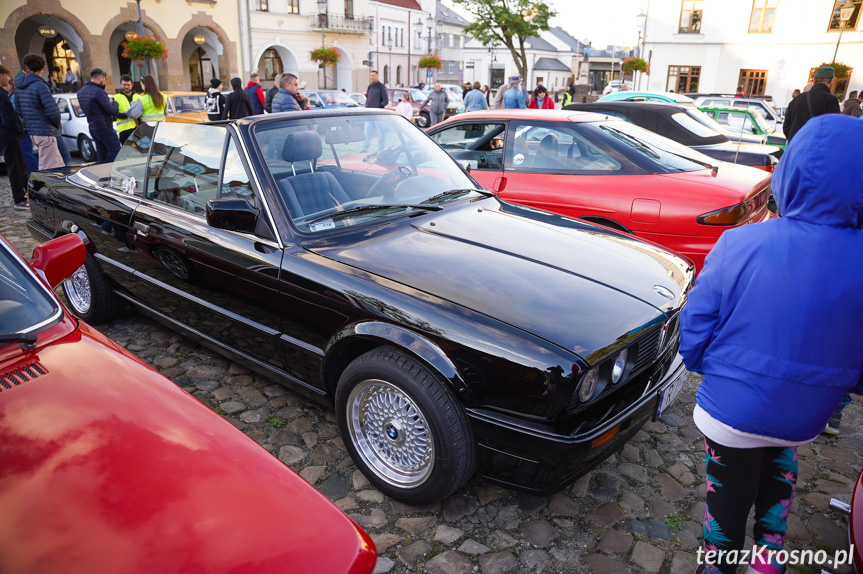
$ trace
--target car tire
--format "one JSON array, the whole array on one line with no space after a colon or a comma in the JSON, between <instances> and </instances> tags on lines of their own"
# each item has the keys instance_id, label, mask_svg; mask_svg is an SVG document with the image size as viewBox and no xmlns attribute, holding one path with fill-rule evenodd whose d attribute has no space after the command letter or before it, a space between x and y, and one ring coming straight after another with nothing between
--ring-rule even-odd
<instances>
[{"instance_id":1,"label":"car tire","mask_svg":"<svg viewBox=\"0 0 863 574\"><path fill-rule=\"evenodd\" d=\"M115 295L108 280L101 271L92 256L88 254L84 265L77 270L69 278L62 282L63 290L69 307L74 314L85 321L92 324L99 324L110 320L119 315L123 307L123 301Z\"/></svg>"},{"instance_id":2,"label":"car tire","mask_svg":"<svg viewBox=\"0 0 863 574\"><path fill-rule=\"evenodd\" d=\"M462 407L446 384L426 367L408 356L390 347L380 347L359 357L349 364L340 377L335 398L339 428L348 452L364 475L384 494L408 504L420 505L440 500L452 494L471 477L476 466L476 444L472 428Z\"/></svg>"},{"instance_id":3,"label":"car tire","mask_svg":"<svg viewBox=\"0 0 863 574\"><path fill-rule=\"evenodd\" d=\"M430 123L430 117L428 113L421 113L417 121L417 125L421 128L429 127Z\"/></svg>"},{"instance_id":4,"label":"car tire","mask_svg":"<svg viewBox=\"0 0 863 574\"><path fill-rule=\"evenodd\" d=\"M86 135L80 134L77 142L79 154L84 162L93 162L96 158L96 149L93 140Z\"/></svg>"}]
</instances>

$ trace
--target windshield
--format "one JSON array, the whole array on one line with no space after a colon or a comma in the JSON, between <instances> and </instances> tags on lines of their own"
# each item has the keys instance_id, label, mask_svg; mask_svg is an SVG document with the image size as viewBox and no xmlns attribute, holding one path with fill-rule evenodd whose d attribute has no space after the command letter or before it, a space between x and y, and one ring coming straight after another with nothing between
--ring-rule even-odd
<instances>
[{"instance_id":1,"label":"windshield","mask_svg":"<svg viewBox=\"0 0 863 574\"><path fill-rule=\"evenodd\" d=\"M775 129L771 128L762 114L760 109L756 107L750 107L749 109L756 124L762 132L771 134L775 133Z\"/></svg>"},{"instance_id":2,"label":"windshield","mask_svg":"<svg viewBox=\"0 0 863 574\"><path fill-rule=\"evenodd\" d=\"M172 100L175 112L178 114L194 112L201 112L205 110L204 98L206 94L185 95L176 95L172 96Z\"/></svg>"},{"instance_id":3,"label":"windshield","mask_svg":"<svg viewBox=\"0 0 863 574\"><path fill-rule=\"evenodd\" d=\"M0 335L6 335L34 331L59 317L61 310L57 303L31 273L27 270L14 253L4 242L0 241Z\"/></svg>"},{"instance_id":4,"label":"windshield","mask_svg":"<svg viewBox=\"0 0 863 574\"><path fill-rule=\"evenodd\" d=\"M354 107L359 107L357 103L349 96L345 93L340 91L320 91L319 94L327 105L335 106Z\"/></svg>"},{"instance_id":5,"label":"windshield","mask_svg":"<svg viewBox=\"0 0 863 574\"><path fill-rule=\"evenodd\" d=\"M415 102L422 102L427 98L427 94L421 90L417 89L408 90L411 96L411 99Z\"/></svg>"},{"instance_id":6,"label":"windshield","mask_svg":"<svg viewBox=\"0 0 863 574\"><path fill-rule=\"evenodd\" d=\"M717 162L711 158L669 139L625 121L611 121L600 124L600 129L637 152L642 156L672 172L680 172L695 171L715 166Z\"/></svg>"},{"instance_id":7,"label":"windshield","mask_svg":"<svg viewBox=\"0 0 863 574\"><path fill-rule=\"evenodd\" d=\"M478 197L484 194L460 166L422 132L397 115L360 115L284 120L259 124L255 127L254 136L283 201L297 228L302 232L317 233L326 230L366 224L396 215L416 214L435 209L449 201Z\"/></svg>"}]
</instances>

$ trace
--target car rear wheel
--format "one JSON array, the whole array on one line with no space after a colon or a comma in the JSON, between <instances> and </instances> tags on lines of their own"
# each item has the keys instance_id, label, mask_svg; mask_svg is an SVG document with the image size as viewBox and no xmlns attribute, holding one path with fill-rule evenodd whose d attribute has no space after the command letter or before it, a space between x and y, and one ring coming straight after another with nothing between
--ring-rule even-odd
<instances>
[{"instance_id":1,"label":"car rear wheel","mask_svg":"<svg viewBox=\"0 0 863 574\"><path fill-rule=\"evenodd\" d=\"M122 311L123 301L115 295L107 279L102 273L92 256L88 254L85 264L62 283L64 293L71 309L74 314L88 323L97 324L113 319Z\"/></svg>"},{"instance_id":2,"label":"car rear wheel","mask_svg":"<svg viewBox=\"0 0 863 574\"><path fill-rule=\"evenodd\" d=\"M80 155L85 162L90 162L96 160L96 153L95 146L91 138L81 133L78 138L78 150Z\"/></svg>"},{"instance_id":3,"label":"car rear wheel","mask_svg":"<svg viewBox=\"0 0 863 574\"><path fill-rule=\"evenodd\" d=\"M430 117L428 113L422 112L417 120L417 125L422 128L428 127L430 124Z\"/></svg>"},{"instance_id":4,"label":"car rear wheel","mask_svg":"<svg viewBox=\"0 0 863 574\"><path fill-rule=\"evenodd\" d=\"M382 492L395 499L411 504L426 504L449 496L469 479L476 467L476 448L472 429L463 410L447 386L431 371L408 356L390 347L381 347L359 357L347 367L340 378L336 394L336 404L339 427L347 449L360 470Z\"/></svg>"}]
</instances>

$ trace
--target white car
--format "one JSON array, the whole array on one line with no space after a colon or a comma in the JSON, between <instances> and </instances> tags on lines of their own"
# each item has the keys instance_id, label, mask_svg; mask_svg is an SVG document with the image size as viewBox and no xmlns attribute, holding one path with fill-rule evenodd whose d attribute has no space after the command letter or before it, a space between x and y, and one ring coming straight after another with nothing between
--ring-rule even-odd
<instances>
[{"instance_id":1,"label":"white car","mask_svg":"<svg viewBox=\"0 0 863 574\"><path fill-rule=\"evenodd\" d=\"M718 96L700 96L695 101L695 105L700 108L703 107L738 107L747 108L752 107L758 110L772 129L781 134L784 120L783 116L772 106L770 102L760 98L742 98Z\"/></svg>"},{"instance_id":2,"label":"white car","mask_svg":"<svg viewBox=\"0 0 863 574\"><path fill-rule=\"evenodd\" d=\"M602 94L606 95L617 92L621 90L621 80L612 80L604 87ZM629 81L623 81L622 84L626 86L628 90L633 90L633 84Z\"/></svg>"},{"instance_id":3,"label":"white car","mask_svg":"<svg viewBox=\"0 0 863 574\"><path fill-rule=\"evenodd\" d=\"M59 107L61 114L62 136L69 150L76 150L85 162L95 161L97 157L95 145L89 131L87 119L79 104L77 95L73 93L61 93L53 96Z\"/></svg>"}]
</instances>

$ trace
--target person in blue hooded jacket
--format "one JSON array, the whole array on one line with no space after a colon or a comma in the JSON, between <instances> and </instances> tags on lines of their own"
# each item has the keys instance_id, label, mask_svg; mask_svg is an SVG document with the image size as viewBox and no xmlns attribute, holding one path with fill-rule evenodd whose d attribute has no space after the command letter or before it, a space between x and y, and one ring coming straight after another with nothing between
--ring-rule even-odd
<instances>
[{"instance_id":1,"label":"person in blue hooded jacket","mask_svg":"<svg viewBox=\"0 0 863 574\"><path fill-rule=\"evenodd\" d=\"M746 572L773 573L785 570L768 551L782 549L797 477L797 446L813 441L821 432L845 392L863 393L863 266L857 264L863 251L863 166L857 149L863 138L863 123L845 115L829 114L810 119L790 143L771 181L781 218L725 231L708 256L681 315L681 353L688 369L703 374L693 418L706 440L706 498L703 554L743 549L747 515L755 504L754 542L759 553ZM717 559L699 569L708 572L736 572L736 566Z\"/></svg>"}]
</instances>

